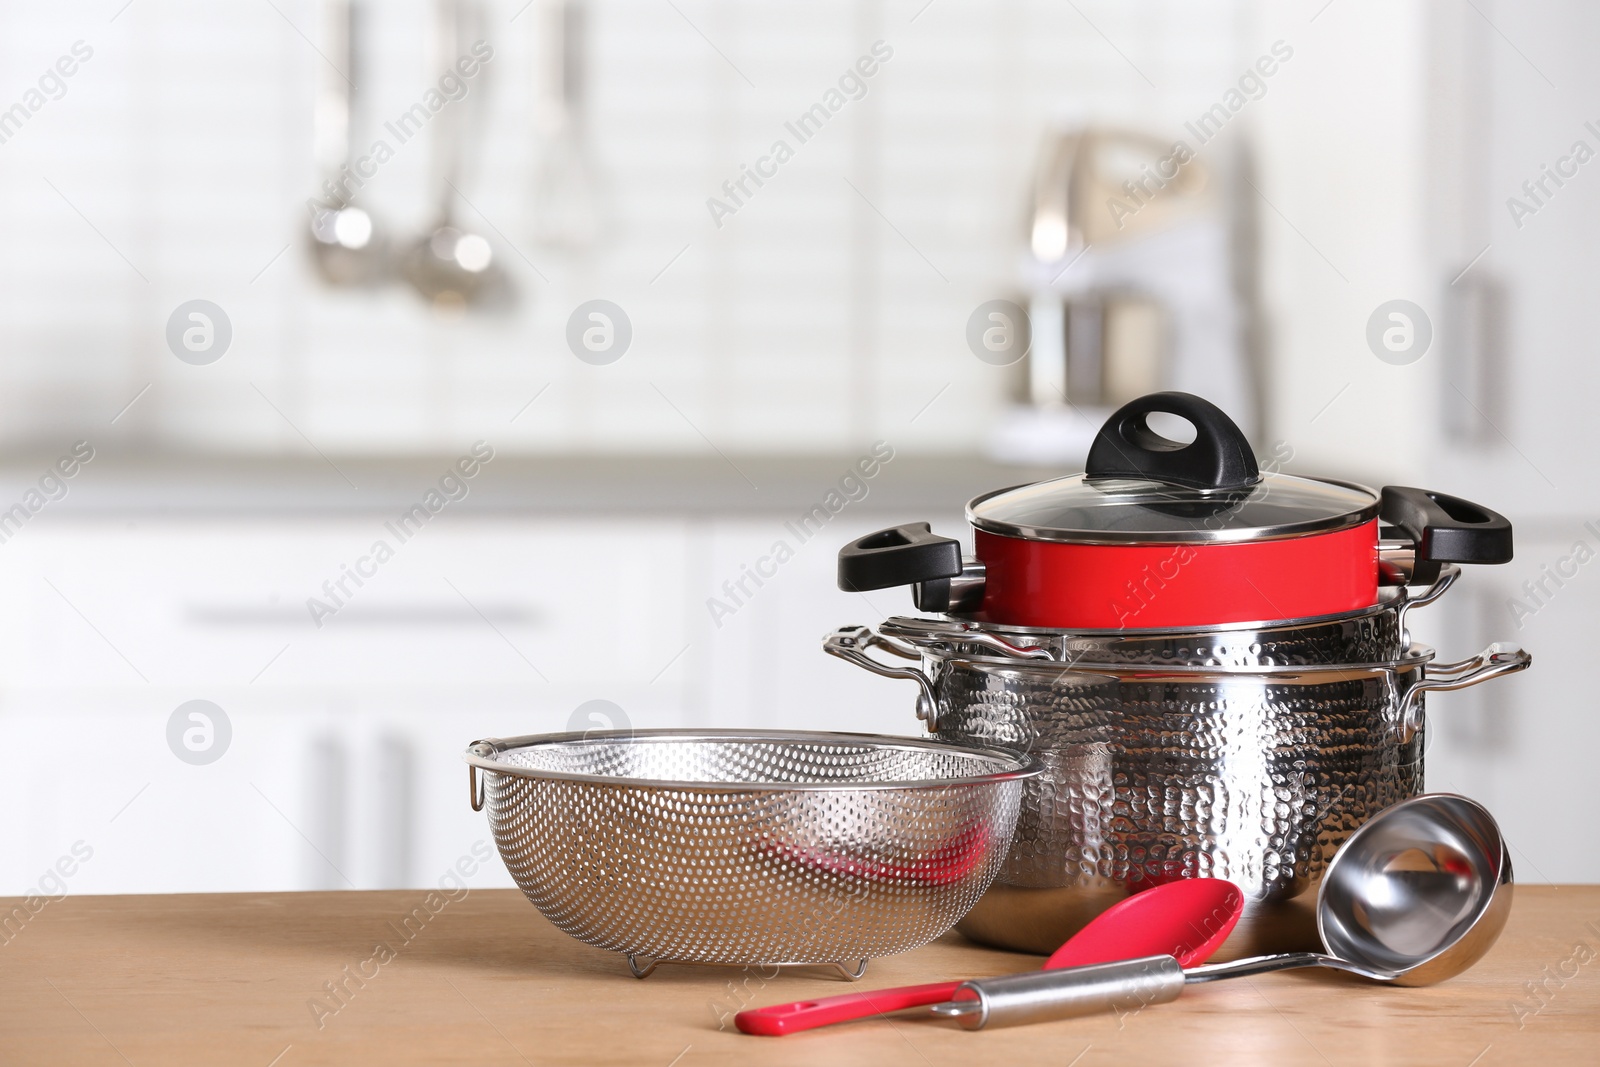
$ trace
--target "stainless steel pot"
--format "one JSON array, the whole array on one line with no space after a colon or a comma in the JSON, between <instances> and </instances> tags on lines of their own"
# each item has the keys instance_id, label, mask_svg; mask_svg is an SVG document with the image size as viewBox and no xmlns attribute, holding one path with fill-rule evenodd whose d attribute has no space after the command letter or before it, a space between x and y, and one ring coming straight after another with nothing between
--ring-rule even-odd
<instances>
[{"instance_id":1,"label":"stainless steel pot","mask_svg":"<svg viewBox=\"0 0 1600 1067\"><path fill-rule=\"evenodd\" d=\"M1391 662L1239 667L1058 662L1047 656L974 655L911 643L859 626L829 634L824 650L876 673L915 680L919 685L918 714L940 740L1024 750L1040 760L1045 771L1026 785L1018 828L996 889L1050 890L1099 905L1148 884L1183 876L1228 877L1258 901L1287 900L1314 884L1337 846L1373 813L1423 790L1423 698L1428 691L1458 689L1529 666L1530 655L1498 644L1465 661L1437 665L1426 646L1412 646ZM977 938L1006 947L1040 951L1041 926L1027 918L997 920L979 904ZM900 659L898 664L868 654L875 647Z\"/></svg>"}]
</instances>

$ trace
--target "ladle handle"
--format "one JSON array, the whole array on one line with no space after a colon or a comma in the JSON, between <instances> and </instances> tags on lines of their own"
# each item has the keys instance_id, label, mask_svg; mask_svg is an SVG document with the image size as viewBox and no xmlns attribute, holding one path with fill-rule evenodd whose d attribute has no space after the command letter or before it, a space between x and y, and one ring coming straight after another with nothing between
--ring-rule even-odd
<instances>
[{"instance_id":1,"label":"ladle handle","mask_svg":"<svg viewBox=\"0 0 1600 1067\"><path fill-rule=\"evenodd\" d=\"M1284 970L1316 966L1325 966L1371 977L1371 974L1335 957L1309 952L1293 952L1250 957L1233 961L1195 966L1187 969L1184 976L1186 983L1200 983L1236 977L1247 977Z\"/></svg>"},{"instance_id":2,"label":"ladle handle","mask_svg":"<svg viewBox=\"0 0 1600 1067\"><path fill-rule=\"evenodd\" d=\"M1110 1012L1123 1016L1136 1013L1147 1006L1176 1000L1186 984L1269 973L1281 970L1318 966L1328 967L1379 980L1390 978L1335 957L1306 951L1262 956L1184 969L1173 956L1159 955L1118 962L1011 975L962 983L950 999L931 1008L935 1015L956 1020L966 1029L1019 1025Z\"/></svg>"},{"instance_id":3,"label":"ladle handle","mask_svg":"<svg viewBox=\"0 0 1600 1067\"><path fill-rule=\"evenodd\" d=\"M352 163L352 80L358 76L354 70L356 21L357 14L353 0L324 0L322 14L324 38L323 53L327 60L323 70L313 117L314 152L320 178L339 184L341 169Z\"/></svg>"}]
</instances>

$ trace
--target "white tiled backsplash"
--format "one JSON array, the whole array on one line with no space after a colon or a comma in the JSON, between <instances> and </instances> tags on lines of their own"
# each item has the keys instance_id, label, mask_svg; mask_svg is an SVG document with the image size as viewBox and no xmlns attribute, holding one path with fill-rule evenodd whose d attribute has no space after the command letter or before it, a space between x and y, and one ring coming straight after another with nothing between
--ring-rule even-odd
<instances>
[{"instance_id":1,"label":"white tiled backsplash","mask_svg":"<svg viewBox=\"0 0 1600 1067\"><path fill-rule=\"evenodd\" d=\"M1116 2L593 0L590 16L591 126L613 237L583 260L542 250L529 235L538 140L531 110L542 0L493 0L483 12L494 56L471 90L487 106L485 148L462 188L521 295L509 313L437 313L400 285L372 293L327 290L314 278L304 245L307 199L317 185L310 134L322 22L314 0L76 0L39 4L0 5L0 109L21 101L59 57L93 49L59 94L14 123L0 149L0 338L0 443L16 445L87 435L127 447L258 453L455 451L477 437L527 452L841 450L880 436L924 452L977 448L1003 393L1003 371L979 362L965 349L964 323L976 304L1010 291L1034 152L1049 122L1077 117L1139 121L1173 131L1217 98L1259 48L1246 0ZM428 67L429 0L372 1L367 69L359 74L360 144L371 142L440 75ZM414 235L432 220L427 133L402 145L358 198L395 234ZM576 304L598 296L618 303L633 321L633 346L617 364L591 367L565 348L564 324ZM218 363L191 367L166 350L165 321L178 304L200 297L221 305L233 324L232 347ZM894 51L865 92L802 145L785 128L879 40ZM706 201L780 137L797 151L720 229Z\"/></svg>"}]
</instances>

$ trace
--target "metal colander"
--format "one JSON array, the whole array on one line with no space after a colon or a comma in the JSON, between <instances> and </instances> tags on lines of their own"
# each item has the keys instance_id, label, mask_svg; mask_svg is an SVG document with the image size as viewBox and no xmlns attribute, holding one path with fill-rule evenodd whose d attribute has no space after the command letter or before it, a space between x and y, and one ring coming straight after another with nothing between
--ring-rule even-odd
<instances>
[{"instance_id":1,"label":"metal colander","mask_svg":"<svg viewBox=\"0 0 1600 1067\"><path fill-rule=\"evenodd\" d=\"M521 889L553 924L580 941L625 954L640 978L662 961L741 965L833 964L857 978L870 958L913 949L943 934L972 907L1000 869L1016 823L1024 780L1039 771L1028 755L908 739L852 734L662 730L533 736L476 742L467 752L474 810L487 806L499 853Z\"/></svg>"}]
</instances>

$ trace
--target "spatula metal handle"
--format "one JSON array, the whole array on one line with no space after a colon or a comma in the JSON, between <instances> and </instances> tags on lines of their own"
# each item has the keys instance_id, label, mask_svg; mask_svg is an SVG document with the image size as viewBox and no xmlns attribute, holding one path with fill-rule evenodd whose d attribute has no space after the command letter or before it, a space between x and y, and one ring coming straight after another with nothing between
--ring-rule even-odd
<instances>
[{"instance_id":1,"label":"spatula metal handle","mask_svg":"<svg viewBox=\"0 0 1600 1067\"><path fill-rule=\"evenodd\" d=\"M1135 1012L1146 1006L1176 1000L1186 983L1183 969L1175 958L1166 954L1125 961L967 981L958 987L952 999L931 1009L938 1015L956 1019L964 1028L974 1030L989 1026L1011 1026L1109 1012L1123 1014Z\"/></svg>"}]
</instances>

